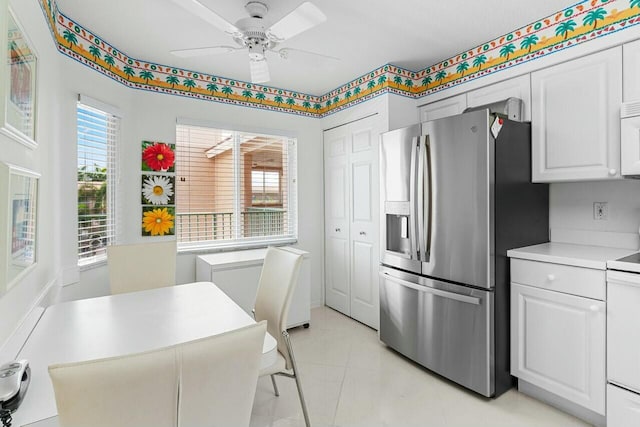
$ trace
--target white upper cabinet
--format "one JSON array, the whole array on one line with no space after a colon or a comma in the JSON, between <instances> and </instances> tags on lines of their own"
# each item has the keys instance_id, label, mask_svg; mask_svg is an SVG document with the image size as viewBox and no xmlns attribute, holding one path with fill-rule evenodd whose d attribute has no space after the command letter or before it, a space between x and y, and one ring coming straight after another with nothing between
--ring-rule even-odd
<instances>
[{"instance_id":1,"label":"white upper cabinet","mask_svg":"<svg viewBox=\"0 0 640 427\"><path fill-rule=\"evenodd\" d=\"M462 94L424 105L419 108L420 122L425 122L455 115L460 114L467 108L467 101L466 94Z\"/></svg>"},{"instance_id":2,"label":"white upper cabinet","mask_svg":"<svg viewBox=\"0 0 640 427\"><path fill-rule=\"evenodd\" d=\"M520 99L523 103L523 112L522 121L531 121L531 93L530 74L521 76L507 80L471 91L467 93L467 107L475 107L489 104L504 100L508 98L513 97Z\"/></svg>"},{"instance_id":3,"label":"white upper cabinet","mask_svg":"<svg viewBox=\"0 0 640 427\"><path fill-rule=\"evenodd\" d=\"M640 101L640 39L634 42L625 44L623 48L623 102L636 101Z\"/></svg>"},{"instance_id":4,"label":"white upper cabinet","mask_svg":"<svg viewBox=\"0 0 640 427\"><path fill-rule=\"evenodd\" d=\"M532 97L532 181L539 182L600 180L620 178L620 107L622 100L622 47L617 47L541 70L531 74Z\"/></svg>"}]
</instances>

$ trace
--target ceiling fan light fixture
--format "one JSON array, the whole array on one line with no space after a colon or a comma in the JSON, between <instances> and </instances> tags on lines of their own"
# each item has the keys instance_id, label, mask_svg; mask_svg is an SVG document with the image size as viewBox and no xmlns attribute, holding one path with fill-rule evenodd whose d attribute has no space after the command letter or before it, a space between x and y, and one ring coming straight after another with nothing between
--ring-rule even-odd
<instances>
[{"instance_id":1,"label":"ceiling fan light fixture","mask_svg":"<svg viewBox=\"0 0 640 427\"><path fill-rule=\"evenodd\" d=\"M265 59L259 60L255 60L251 59L249 62L250 67L251 81L253 83L264 83L270 81L270 76L267 62Z\"/></svg>"}]
</instances>

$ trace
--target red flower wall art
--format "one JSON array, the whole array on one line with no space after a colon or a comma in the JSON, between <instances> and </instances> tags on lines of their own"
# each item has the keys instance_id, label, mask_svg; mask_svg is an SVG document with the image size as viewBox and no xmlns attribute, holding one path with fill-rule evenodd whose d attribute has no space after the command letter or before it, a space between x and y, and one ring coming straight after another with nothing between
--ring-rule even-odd
<instances>
[{"instance_id":1,"label":"red flower wall art","mask_svg":"<svg viewBox=\"0 0 640 427\"><path fill-rule=\"evenodd\" d=\"M142 170L145 171L170 172L174 172L175 160L175 144L169 144L161 142L149 141L142 141Z\"/></svg>"}]
</instances>

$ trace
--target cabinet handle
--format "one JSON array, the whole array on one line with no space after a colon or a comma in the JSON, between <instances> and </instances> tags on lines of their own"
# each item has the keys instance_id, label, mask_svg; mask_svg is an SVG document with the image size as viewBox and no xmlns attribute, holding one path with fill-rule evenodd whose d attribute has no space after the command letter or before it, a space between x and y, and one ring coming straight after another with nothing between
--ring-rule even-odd
<instances>
[{"instance_id":1,"label":"cabinet handle","mask_svg":"<svg viewBox=\"0 0 640 427\"><path fill-rule=\"evenodd\" d=\"M613 168L608 171L610 172L608 172L610 176L615 176L617 174L617 170Z\"/></svg>"},{"instance_id":2,"label":"cabinet handle","mask_svg":"<svg viewBox=\"0 0 640 427\"><path fill-rule=\"evenodd\" d=\"M594 312L598 312L599 310L599 309L598 305L594 305L596 304L589 306L590 311Z\"/></svg>"},{"instance_id":3,"label":"cabinet handle","mask_svg":"<svg viewBox=\"0 0 640 427\"><path fill-rule=\"evenodd\" d=\"M548 274L547 277L548 281L550 281L551 282L555 280L555 275L553 274Z\"/></svg>"},{"instance_id":4,"label":"cabinet handle","mask_svg":"<svg viewBox=\"0 0 640 427\"><path fill-rule=\"evenodd\" d=\"M366 234L366 232L365 231L361 231L358 233L362 236L365 236Z\"/></svg>"},{"instance_id":5,"label":"cabinet handle","mask_svg":"<svg viewBox=\"0 0 640 427\"><path fill-rule=\"evenodd\" d=\"M339 232L342 230L339 228L335 228L335 232Z\"/></svg>"}]
</instances>

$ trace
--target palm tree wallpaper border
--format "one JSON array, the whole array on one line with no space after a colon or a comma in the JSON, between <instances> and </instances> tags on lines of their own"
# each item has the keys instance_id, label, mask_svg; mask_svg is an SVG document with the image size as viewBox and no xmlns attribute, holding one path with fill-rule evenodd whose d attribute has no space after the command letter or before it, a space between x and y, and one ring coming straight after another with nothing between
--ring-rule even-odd
<instances>
[{"instance_id":1,"label":"palm tree wallpaper border","mask_svg":"<svg viewBox=\"0 0 640 427\"><path fill-rule=\"evenodd\" d=\"M323 95L319 96L245 82L154 63L132 58L60 12L55 0L39 0L53 37L60 52L129 87L155 92L320 118L387 93L416 98L431 94L553 53L630 27L640 23L640 0L584 0L564 10L419 71L411 71L387 63Z\"/></svg>"}]
</instances>

